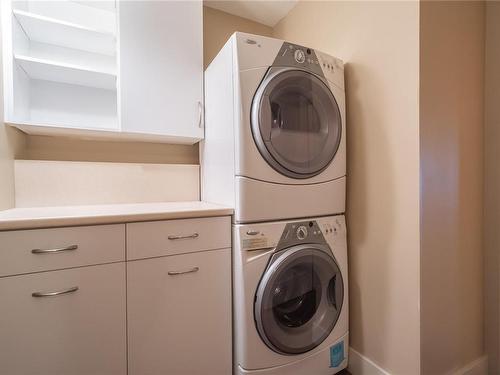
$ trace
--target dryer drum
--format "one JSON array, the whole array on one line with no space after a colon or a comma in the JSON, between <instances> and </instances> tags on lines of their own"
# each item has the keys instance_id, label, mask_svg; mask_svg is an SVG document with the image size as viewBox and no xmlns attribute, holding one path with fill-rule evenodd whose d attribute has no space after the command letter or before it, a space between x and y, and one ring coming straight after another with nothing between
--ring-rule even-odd
<instances>
[{"instance_id":1,"label":"dryer drum","mask_svg":"<svg viewBox=\"0 0 500 375\"><path fill-rule=\"evenodd\" d=\"M252 132L257 148L269 165L282 174L292 178L307 178L317 175L327 167L335 156L340 144L342 134L342 122L340 110L334 96L327 83L324 79L312 73L295 68L281 68L271 67L267 73L256 92L252 104L251 122Z\"/></svg>"},{"instance_id":2,"label":"dryer drum","mask_svg":"<svg viewBox=\"0 0 500 375\"><path fill-rule=\"evenodd\" d=\"M304 353L318 346L330 335L339 317L342 307L344 291L342 275L329 247L321 244L303 244L290 247L273 255L257 289L254 307L255 321L260 336L267 346L278 353L291 355Z\"/></svg>"}]
</instances>

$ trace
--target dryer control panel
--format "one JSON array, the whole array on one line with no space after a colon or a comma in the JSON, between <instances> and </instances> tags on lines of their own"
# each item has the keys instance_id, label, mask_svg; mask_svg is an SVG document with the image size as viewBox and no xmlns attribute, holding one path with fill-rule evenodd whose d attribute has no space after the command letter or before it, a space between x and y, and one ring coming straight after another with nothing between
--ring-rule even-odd
<instances>
[{"instance_id":1,"label":"dryer control panel","mask_svg":"<svg viewBox=\"0 0 500 375\"><path fill-rule=\"evenodd\" d=\"M272 65L275 66L296 67L310 71L324 78L323 72L320 66L320 62L314 50L295 44L287 42L284 42L277 55Z\"/></svg>"},{"instance_id":2,"label":"dryer control panel","mask_svg":"<svg viewBox=\"0 0 500 375\"><path fill-rule=\"evenodd\" d=\"M339 88L344 89L344 66L342 60L326 54L316 51L312 49L288 42L284 42L273 63L273 66L295 67L307 70L319 76L324 78L338 86Z\"/></svg>"}]
</instances>

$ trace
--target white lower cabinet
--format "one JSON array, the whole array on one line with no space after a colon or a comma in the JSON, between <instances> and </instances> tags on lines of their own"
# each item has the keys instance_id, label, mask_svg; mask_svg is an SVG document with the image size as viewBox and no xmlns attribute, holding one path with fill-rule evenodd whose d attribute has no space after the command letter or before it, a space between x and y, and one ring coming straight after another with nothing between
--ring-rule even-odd
<instances>
[{"instance_id":1,"label":"white lower cabinet","mask_svg":"<svg viewBox=\"0 0 500 375\"><path fill-rule=\"evenodd\" d=\"M125 262L85 267L0 278L0 373L9 375L125 375L127 371L126 366L126 313Z\"/></svg>"},{"instance_id":2,"label":"white lower cabinet","mask_svg":"<svg viewBox=\"0 0 500 375\"><path fill-rule=\"evenodd\" d=\"M0 375L231 375L232 360L230 216L222 217L140 223L0 232ZM125 248L129 254L125 262Z\"/></svg>"},{"instance_id":3,"label":"white lower cabinet","mask_svg":"<svg viewBox=\"0 0 500 375\"><path fill-rule=\"evenodd\" d=\"M127 263L128 350L129 375L158 375L162 374L183 375L220 375L231 374L232 361L231 336L231 263L230 249L223 249L132 261Z\"/></svg>"}]
</instances>

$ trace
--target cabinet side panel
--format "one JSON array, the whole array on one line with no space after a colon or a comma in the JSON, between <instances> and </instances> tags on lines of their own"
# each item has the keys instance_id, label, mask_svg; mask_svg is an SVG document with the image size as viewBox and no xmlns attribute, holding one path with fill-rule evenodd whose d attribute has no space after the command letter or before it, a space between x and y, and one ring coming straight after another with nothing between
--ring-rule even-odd
<instances>
[{"instance_id":1,"label":"cabinet side panel","mask_svg":"<svg viewBox=\"0 0 500 375\"><path fill-rule=\"evenodd\" d=\"M22 134L3 124L12 117L13 96L12 83L12 35L11 30L12 26L11 5L11 1L0 1L0 17L2 29L0 35L0 91L0 131L0 210L12 208L15 202L14 169L14 164L13 160L16 153L22 146L23 142Z\"/></svg>"},{"instance_id":2,"label":"cabinet side panel","mask_svg":"<svg viewBox=\"0 0 500 375\"><path fill-rule=\"evenodd\" d=\"M235 203L234 174L235 157L234 116L233 98L234 94L233 67L233 39L229 40L206 70L205 75L205 140L201 144L200 155L202 167L202 200L225 205L233 207Z\"/></svg>"}]
</instances>

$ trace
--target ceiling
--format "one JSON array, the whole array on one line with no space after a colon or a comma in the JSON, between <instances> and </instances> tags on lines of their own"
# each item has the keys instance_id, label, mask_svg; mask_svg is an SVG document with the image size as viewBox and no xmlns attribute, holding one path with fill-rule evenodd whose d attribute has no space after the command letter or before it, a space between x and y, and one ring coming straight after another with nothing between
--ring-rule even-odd
<instances>
[{"instance_id":1,"label":"ceiling","mask_svg":"<svg viewBox=\"0 0 500 375\"><path fill-rule=\"evenodd\" d=\"M283 18L287 15L290 10L297 4L298 0L256 0L252 1L244 0L221 1L211 0L204 0L204 5L213 8L238 16L255 21L268 26L273 27Z\"/></svg>"}]
</instances>

